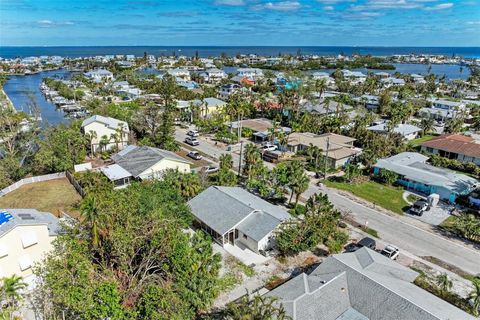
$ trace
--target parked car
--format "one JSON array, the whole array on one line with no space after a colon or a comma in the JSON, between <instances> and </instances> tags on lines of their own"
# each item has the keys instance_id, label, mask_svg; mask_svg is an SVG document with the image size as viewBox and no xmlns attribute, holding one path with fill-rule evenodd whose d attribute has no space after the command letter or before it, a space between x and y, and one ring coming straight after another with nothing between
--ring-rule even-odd
<instances>
[{"instance_id":1,"label":"parked car","mask_svg":"<svg viewBox=\"0 0 480 320\"><path fill-rule=\"evenodd\" d=\"M387 245L381 252L381 254L393 260L396 260L398 257L399 253L399 249L396 247L392 245Z\"/></svg>"},{"instance_id":2,"label":"parked car","mask_svg":"<svg viewBox=\"0 0 480 320\"><path fill-rule=\"evenodd\" d=\"M259 149L263 152L268 151L273 151L277 150L277 146L275 145L270 144L266 144L264 145Z\"/></svg>"},{"instance_id":3,"label":"parked car","mask_svg":"<svg viewBox=\"0 0 480 320\"><path fill-rule=\"evenodd\" d=\"M197 139L193 137L187 136L185 140L185 144L186 143L190 145L195 146L199 145L199 143L198 139Z\"/></svg>"},{"instance_id":4,"label":"parked car","mask_svg":"<svg viewBox=\"0 0 480 320\"><path fill-rule=\"evenodd\" d=\"M410 211L410 213L420 216L422 216L424 212L428 210L429 208L429 207L428 203L424 200L417 200L412 206L409 211Z\"/></svg>"},{"instance_id":5,"label":"parked car","mask_svg":"<svg viewBox=\"0 0 480 320\"><path fill-rule=\"evenodd\" d=\"M366 247L373 250L376 250L376 242L374 239L367 237L365 237L358 242L356 243L352 243L346 246L346 252L354 252L363 247Z\"/></svg>"},{"instance_id":6,"label":"parked car","mask_svg":"<svg viewBox=\"0 0 480 320\"><path fill-rule=\"evenodd\" d=\"M203 157L199 154L200 153L196 151L192 151L188 153L187 156L195 160L201 160Z\"/></svg>"},{"instance_id":7,"label":"parked car","mask_svg":"<svg viewBox=\"0 0 480 320\"><path fill-rule=\"evenodd\" d=\"M189 130L187 133L187 135L193 137L197 137L199 136L199 132L196 130Z\"/></svg>"},{"instance_id":8,"label":"parked car","mask_svg":"<svg viewBox=\"0 0 480 320\"><path fill-rule=\"evenodd\" d=\"M203 167L203 169L207 174L214 173L218 171L219 171L219 167L214 166L210 165Z\"/></svg>"}]
</instances>

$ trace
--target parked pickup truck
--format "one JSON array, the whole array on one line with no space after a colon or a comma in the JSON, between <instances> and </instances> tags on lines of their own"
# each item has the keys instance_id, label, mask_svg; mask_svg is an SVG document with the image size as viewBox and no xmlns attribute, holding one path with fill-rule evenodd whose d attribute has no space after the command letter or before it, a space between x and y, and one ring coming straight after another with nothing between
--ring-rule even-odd
<instances>
[{"instance_id":1,"label":"parked pickup truck","mask_svg":"<svg viewBox=\"0 0 480 320\"><path fill-rule=\"evenodd\" d=\"M399 254L399 249L396 247L392 245L387 245L381 252L381 254L393 260L396 260Z\"/></svg>"}]
</instances>

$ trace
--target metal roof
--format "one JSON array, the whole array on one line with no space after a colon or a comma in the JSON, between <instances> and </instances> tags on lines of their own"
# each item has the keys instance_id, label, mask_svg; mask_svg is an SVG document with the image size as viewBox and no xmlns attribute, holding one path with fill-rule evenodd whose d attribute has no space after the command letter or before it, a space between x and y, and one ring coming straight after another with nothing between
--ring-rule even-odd
<instances>
[{"instance_id":1,"label":"metal roof","mask_svg":"<svg viewBox=\"0 0 480 320\"><path fill-rule=\"evenodd\" d=\"M94 122L98 122L104 124L110 128L115 129L122 127L124 131L124 132L128 132L129 128L128 123L125 122L114 118L101 116L102 115L94 115L82 121L82 127L84 127Z\"/></svg>"},{"instance_id":2,"label":"metal roof","mask_svg":"<svg viewBox=\"0 0 480 320\"><path fill-rule=\"evenodd\" d=\"M113 164L108 166L100 168L101 172L111 181L113 181L121 179L132 176L132 174L119 165L117 164Z\"/></svg>"}]
</instances>

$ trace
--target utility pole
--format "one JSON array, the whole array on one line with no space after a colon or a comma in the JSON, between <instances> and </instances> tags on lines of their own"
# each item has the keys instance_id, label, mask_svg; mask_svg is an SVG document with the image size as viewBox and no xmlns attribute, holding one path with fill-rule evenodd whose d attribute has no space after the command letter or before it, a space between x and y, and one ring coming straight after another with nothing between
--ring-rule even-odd
<instances>
[{"instance_id":1,"label":"utility pole","mask_svg":"<svg viewBox=\"0 0 480 320\"><path fill-rule=\"evenodd\" d=\"M329 141L329 137L327 137L327 145L325 157L324 172L324 179L325 181L327 177L326 176L327 172L328 158L329 145L330 145Z\"/></svg>"},{"instance_id":2,"label":"utility pole","mask_svg":"<svg viewBox=\"0 0 480 320\"><path fill-rule=\"evenodd\" d=\"M238 177L242 176L241 175L242 158L243 150L243 141L241 141L240 144L240 153L238 169Z\"/></svg>"}]
</instances>

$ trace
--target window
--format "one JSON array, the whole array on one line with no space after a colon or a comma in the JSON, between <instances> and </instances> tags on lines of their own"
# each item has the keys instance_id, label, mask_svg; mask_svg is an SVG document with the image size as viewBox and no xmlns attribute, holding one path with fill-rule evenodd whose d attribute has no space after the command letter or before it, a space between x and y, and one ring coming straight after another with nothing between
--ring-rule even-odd
<instances>
[{"instance_id":1,"label":"window","mask_svg":"<svg viewBox=\"0 0 480 320\"><path fill-rule=\"evenodd\" d=\"M23 271L27 270L27 269L31 268L32 264L32 262L29 255L27 254L22 256L21 256L18 261L19 262L20 270Z\"/></svg>"},{"instance_id":2,"label":"window","mask_svg":"<svg viewBox=\"0 0 480 320\"><path fill-rule=\"evenodd\" d=\"M23 246L24 249L29 247L38 243L38 241L35 232L31 231L32 232L28 232L21 235L21 239Z\"/></svg>"},{"instance_id":3,"label":"window","mask_svg":"<svg viewBox=\"0 0 480 320\"><path fill-rule=\"evenodd\" d=\"M0 243L0 258L2 258L8 255L8 250L7 246L3 243Z\"/></svg>"}]
</instances>

